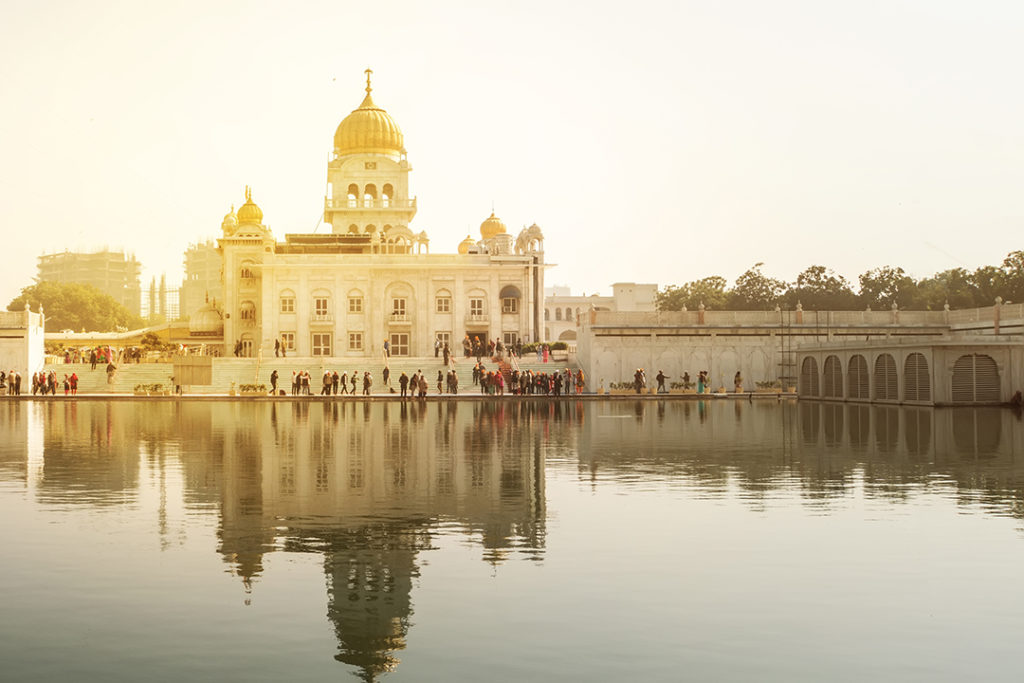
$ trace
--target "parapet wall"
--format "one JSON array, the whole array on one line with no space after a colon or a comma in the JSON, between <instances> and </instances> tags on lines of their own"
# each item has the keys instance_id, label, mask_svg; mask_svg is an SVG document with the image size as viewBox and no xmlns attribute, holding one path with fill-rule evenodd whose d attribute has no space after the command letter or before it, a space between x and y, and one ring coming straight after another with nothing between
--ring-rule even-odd
<instances>
[{"instance_id":1,"label":"parapet wall","mask_svg":"<svg viewBox=\"0 0 1024 683\"><path fill-rule=\"evenodd\" d=\"M968 310L915 311L894 309L882 311L726 311L710 310L655 312L588 311L578 319L577 363L589 377L591 388L629 380L637 368L643 368L651 382L660 369L675 382L686 372L693 380L701 369L709 372L714 385L732 389L735 373L739 372L748 391L758 382L797 383L796 354L801 347L853 340L870 345L890 345L905 339L935 340L1024 333L1024 304L998 305Z\"/></svg>"}]
</instances>

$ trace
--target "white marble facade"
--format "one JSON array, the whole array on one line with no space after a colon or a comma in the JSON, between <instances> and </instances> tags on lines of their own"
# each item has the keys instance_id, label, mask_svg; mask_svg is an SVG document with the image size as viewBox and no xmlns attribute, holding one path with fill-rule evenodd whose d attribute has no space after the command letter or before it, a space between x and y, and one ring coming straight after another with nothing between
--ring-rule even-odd
<instances>
[{"instance_id":1,"label":"white marble facade","mask_svg":"<svg viewBox=\"0 0 1024 683\"><path fill-rule=\"evenodd\" d=\"M328 170L323 217L331 233L287 234L280 242L263 222L263 215L247 188L245 205L225 216L218 244L222 255L224 350L229 355L240 342L244 356L273 355L276 342L283 342L290 356L379 357L387 340L394 355L432 356L436 338L447 340L457 353L465 336L514 342L536 341L543 331L544 271L543 236L537 225L525 229L514 239L494 213L482 223L480 239L465 238L454 253L431 253L428 235L409 228L416 211L416 197L409 197L409 165L401 132L391 117L371 100L369 80L364 101L338 126Z\"/></svg>"}]
</instances>

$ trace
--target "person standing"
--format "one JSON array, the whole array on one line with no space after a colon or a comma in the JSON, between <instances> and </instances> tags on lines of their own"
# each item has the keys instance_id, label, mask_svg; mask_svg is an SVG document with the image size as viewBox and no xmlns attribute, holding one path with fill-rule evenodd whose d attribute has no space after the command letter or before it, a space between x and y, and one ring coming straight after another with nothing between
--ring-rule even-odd
<instances>
[{"instance_id":1,"label":"person standing","mask_svg":"<svg viewBox=\"0 0 1024 683\"><path fill-rule=\"evenodd\" d=\"M440 350L441 346L441 343L439 339L435 339L434 346L434 356L436 359L439 355Z\"/></svg>"},{"instance_id":2,"label":"person standing","mask_svg":"<svg viewBox=\"0 0 1024 683\"><path fill-rule=\"evenodd\" d=\"M385 358L389 358L390 356L390 346L389 342L386 338L383 344L383 349Z\"/></svg>"},{"instance_id":3,"label":"person standing","mask_svg":"<svg viewBox=\"0 0 1024 683\"><path fill-rule=\"evenodd\" d=\"M407 393L409 382L409 377L403 371L398 380L400 387L400 394L403 399L407 398Z\"/></svg>"},{"instance_id":4,"label":"person standing","mask_svg":"<svg viewBox=\"0 0 1024 683\"><path fill-rule=\"evenodd\" d=\"M438 370L437 375L436 383L437 385L437 389L439 394L444 394L443 388L444 378L442 370Z\"/></svg>"},{"instance_id":5,"label":"person standing","mask_svg":"<svg viewBox=\"0 0 1024 683\"><path fill-rule=\"evenodd\" d=\"M445 366L449 366L450 354L450 350L447 342L446 341L442 349L443 355L443 362Z\"/></svg>"},{"instance_id":6,"label":"person standing","mask_svg":"<svg viewBox=\"0 0 1024 683\"><path fill-rule=\"evenodd\" d=\"M363 396L370 396L370 389L372 385L372 378L369 372L365 371L363 378Z\"/></svg>"},{"instance_id":7,"label":"person standing","mask_svg":"<svg viewBox=\"0 0 1024 683\"><path fill-rule=\"evenodd\" d=\"M333 395L337 395L338 393L340 379L339 375L335 369L332 374L332 389Z\"/></svg>"},{"instance_id":8,"label":"person standing","mask_svg":"<svg viewBox=\"0 0 1024 683\"><path fill-rule=\"evenodd\" d=\"M69 378L71 391L71 396L77 396L78 379L77 374L73 372Z\"/></svg>"},{"instance_id":9,"label":"person standing","mask_svg":"<svg viewBox=\"0 0 1024 683\"><path fill-rule=\"evenodd\" d=\"M389 386L390 372L389 368L386 364L382 372L382 376L384 385Z\"/></svg>"},{"instance_id":10,"label":"person standing","mask_svg":"<svg viewBox=\"0 0 1024 683\"><path fill-rule=\"evenodd\" d=\"M340 377L339 382L340 389L340 393L344 395L348 393L348 374L343 372Z\"/></svg>"},{"instance_id":11,"label":"person standing","mask_svg":"<svg viewBox=\"0 0 1024 683\"><path fill-rule=\"evenodd\" d=\"M271 394L277 396L277 386L279 375L278 371L276 369L272 371L270 376L271 388Z\"/></svg>"},{"instance_id":12,"label":"person standing","mask_svg":"<svg viewBox=\"0 0 1024 683\"><path fill-rule=\"evenodd\" d=\"M274 349L275 357L279 357L280 353L281 344L279 339L275 339Z\"/></svg>"}]
</instances>

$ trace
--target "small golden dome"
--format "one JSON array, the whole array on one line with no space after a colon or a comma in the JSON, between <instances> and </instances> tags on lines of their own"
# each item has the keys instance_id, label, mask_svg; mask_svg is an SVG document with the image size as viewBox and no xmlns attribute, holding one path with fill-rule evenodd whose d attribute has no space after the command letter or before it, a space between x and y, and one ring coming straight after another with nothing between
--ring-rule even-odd
<instances>
[{"instance_id":1,"label":"small golden dome","mask_svg":"<svg viewBox=\"0 0 1024 683\"><path fill-rule=\"evenodd\" d=\"M251 190L247 185L246 190L246 202L239 209L237 213L237 222L240 224L246 223L262 225L263 214L262 210L251 200Z\"/></svg>"},{"instance_id":2,"label":"small golden dome","mask_svg":"<svg viewBox=\"0 0 1024 683\"><path fill-rule=\"evenodd\" d=\"M232 229L237 226L238 223L234 208L232 204L231 211L225 215L222 221L222 228L225 232L229 232Z\"/></svg>"},{"instance_id":3,"label":"small golden dome","mask_svg":"<svg viewBox=\"0 0 1024 683\"><path fill-rule=\"evenodd\" d=\"M476 244L471 236L467 235L467 236L458 246L458 254L467 254L470 248Z\"/></svg>"},{"instance_id":4,"label":"small golden dome","mask_svg":"<svg viewBox=\"0 0 1024 683\"><path fill-rule=\"evenodd\" d=\"M500 219L496 217L492 210L492 214L480 225L480 231L483 239L490 239L496 236L496 235L506 233L506 226Z\"/></svg>"},{"instance_id":5,"label":"small golden dome","mask_svg":"<svg viewBox=\"0 0 1024 683\"><path fill-rule=\"evenodd\" d=\"M387 112L376 105L371 96L370 75L372 71L367 68L367 78L366 95L360 106L349 114L339 125L334 136L335 153L339 155L358 153L405 154L404 139L400 128Z\"/></svg>"}]
</instances>

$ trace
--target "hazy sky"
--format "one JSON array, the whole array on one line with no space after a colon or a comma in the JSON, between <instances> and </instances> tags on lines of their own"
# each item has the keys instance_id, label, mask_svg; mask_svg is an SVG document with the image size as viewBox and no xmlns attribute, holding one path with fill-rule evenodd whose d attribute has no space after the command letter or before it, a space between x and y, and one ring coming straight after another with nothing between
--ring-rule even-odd
<instances>
[{"instance_id":1,"label":"hazy sky","mask_svg":"<svg viewBox=\"0 0 1024 683\"><path fill-rule=\"evenodd\" d=\"M535 221L545 230L550 283L592 293L618 281L678 283L717 273L731 280L759 260L770 274L790 280L807 265L827 264L851 279L877 265L900 265L917 277L953 267L998 264L1009 251L1024 247L1024 98L1019 72L1024 59L1024 3L919 1L583 2L135 2L8 2L0 35L0 222L5 240L0 295L4 303L32 280L40 252L108 246L134 251L144 265L144 282L161 271L178 280L185 246L218 235L221 218L249 184L274 234L318 231L334 129L363 98L364 68L374 68L374 98L402 127L420 207L412 228L429 232L432 252L451 252L494 208L513 232Z\"/></svg>"}]
</instances>

